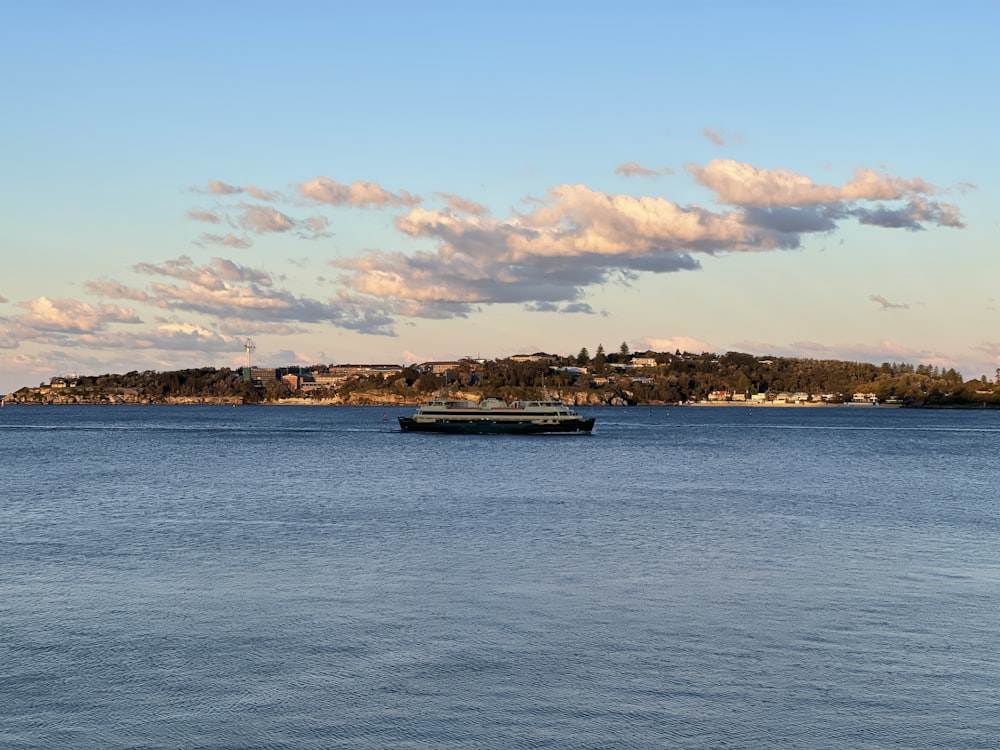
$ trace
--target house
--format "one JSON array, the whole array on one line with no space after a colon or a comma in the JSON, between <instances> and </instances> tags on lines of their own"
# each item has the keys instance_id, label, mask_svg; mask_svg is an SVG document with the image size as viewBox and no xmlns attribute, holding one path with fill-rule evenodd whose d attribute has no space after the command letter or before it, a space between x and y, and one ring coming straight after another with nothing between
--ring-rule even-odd
<instances>
[{"instance_id":1,"label":"house","mask_svg":"<svg viewBox=\"0 0 1000 750\"><path fill-rule=\"evenodd\" d=\"M327 370L327 374L332 377L337 378L341 381L352 378L375 375L380 375L387 377L400 374L404 369L401 365L393 364L343 364L341 365L332 365Z\"/></svg>"},{"instance_id":2,"label":"house","mask_svg":"<svg viewBox=\"0 0 1000 750\"><path fill-rule=\"evenodd\" d=\"M456 372L468 363L461 361L432 361L419 364L416 369L421 372L439 375L449 372Z\"/></svg>"},{"instance_id":3,"label":"house","mask_svg":"<svg viewBox=\"0 0 1000 750\"><path fill-rule=\"evenodd\" d=\"M557 361L560 357L540 352L533 354L522 354L512 355L509 359L514 362L542 362L553 363Z\"/></svg>"},{"instance_id":4,"label":"house","mask_svg":"<svg viewBox=\"0 0 1000 750\"><path fill-rule=\"evenodd\" d=\"M658 364L655 358L646 356L644 357L633 356L630 361L631 366L637 368L652 367L656 367Z\"/></svg>"}]
</instances>

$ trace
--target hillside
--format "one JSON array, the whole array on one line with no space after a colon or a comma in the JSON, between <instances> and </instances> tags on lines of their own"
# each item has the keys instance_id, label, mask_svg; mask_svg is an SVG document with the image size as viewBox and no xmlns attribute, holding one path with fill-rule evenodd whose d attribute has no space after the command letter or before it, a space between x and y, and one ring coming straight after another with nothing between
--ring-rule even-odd
<instances>
[{"instance_id":1,"label":"hillside","mask_svg":"<svg viewBox=\"0 0 1000 750\"><path fill-rule=\"evenodd\" d=\"M874 402L921 406L1000 406L1000 387L983 379L964 382L958 372L921 365L868 363L756 356L734 352L725 354L657 353L604 355L601 349L593 359L583 350L576 358L541 354L487 361L462 360L452 363L433 363L436 367L401 366L386 374L330 376L344 366L320 365L267 370L267 379L250 379L251 371L203 368L163 372L152 371L52 379L39 387L22 389L6 397L7 404L310 403L365 405L415 405L441 389L460 389L469 399L490 395L510 399L536 397L544 390L574 405L620 405L698 403L841 403L862 395Z\"/></svg>"}]
</instances>

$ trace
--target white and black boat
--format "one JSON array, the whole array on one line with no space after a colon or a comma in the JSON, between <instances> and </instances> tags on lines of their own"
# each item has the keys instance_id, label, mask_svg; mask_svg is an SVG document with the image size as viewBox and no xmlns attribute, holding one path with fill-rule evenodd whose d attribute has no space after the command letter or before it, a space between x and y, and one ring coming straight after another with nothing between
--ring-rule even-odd
<instances>
[{"instance_id":1,"label":"white and black boat","mask_svg":"<svg viewBox=\"0 0 1000 750\"><path fill-rule=\"evenodd\" d=\"M502 399L487 398L478 403L466 400L437 399L427 402L418 408L412 416L398 418L402 431L466 434L533 434L556 433L591 433L596 419L582 417L567 405L557 400L518 401L509 404Z\"/></svg>"}]
</instances>

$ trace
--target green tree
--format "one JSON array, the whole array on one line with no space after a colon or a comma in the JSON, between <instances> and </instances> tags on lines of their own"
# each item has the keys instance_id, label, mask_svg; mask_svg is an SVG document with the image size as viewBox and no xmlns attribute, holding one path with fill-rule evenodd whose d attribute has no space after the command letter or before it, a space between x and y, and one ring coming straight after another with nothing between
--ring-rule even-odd
<instances>
[{"instance_id":1,"label":"green tree","mask_svg":"<svg viewBox=\"0 0 1000 750\"><path fill-rule=\"evenodd\" d=\"M426 373L419 376L413 385L414 389L422 394L431 393L443 387L444 379L429 373Z\"/></svg>"},{"instance_id":2,"label":"green tree","mask_svg":"<svg viewBox=\"0 0 1000 750\"><path fill-rule=\"evenodd\" d=\"M593 362L593 366L598 374L603 374L606 370L607 358L602 344L599 344L597 348Z\"/></svg>"},{"instance_id":3,"label":"green tree","mask_svg":"<svg viewBox=\"0 0 1000 750\"><path fill-rule=\"evenodd\" d=\"M585 367L589 364L590 360L590 356L588 351L586 347L582 347L576 359L577 365L581 367Z\"/></svg>"},{"instance_id":4,"label":"green tree","mask_svg":"<svg viewBox=\"0 0 1000 750\"><path fill-rule=\"evenodd\" d=\"M264 401L276 401L291 396L291 391L288 385L282 380L274 379L276 380L270 380L266 383L264 391Z\"/></svg>"},{"instance_id":5,"label":"green tree","mask_svg":"<svg viewBox=\"0 0 1000 750\"><path fill-rule=\"evenodd\" d=\"M620 354L623 359L622 361L626 361L630 355L630 351L629 347L624 340L621 345L619 350Z\"/></svg>"},{"instance_id":6,"label":"green tree","mask_svg":"<svg viewBox=\"0 0 1000 750\"><path fill-rule=\"evenodd\" d=\"M747 394L751 387L751 382L744 372L737 372L732 380L732 384L733 392L736 393Z\"/></svg>"}]
</instances>

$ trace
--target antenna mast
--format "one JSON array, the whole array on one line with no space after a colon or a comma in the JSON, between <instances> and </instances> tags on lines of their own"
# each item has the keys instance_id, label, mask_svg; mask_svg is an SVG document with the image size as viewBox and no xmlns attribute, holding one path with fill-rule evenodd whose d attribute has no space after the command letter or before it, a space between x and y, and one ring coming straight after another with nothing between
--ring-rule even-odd
<instances>
[{"instance_id":1,"label":"antenna mast","mask_svg":"<svg viewBox=\"0 0 1000 750\"><path fill-rule=\"evenodd\" d=\"M252 367L252 354L256 347L251 339L247 338L243 348L244 348L246 356L246 363L245 365L248 369Z\"/></svg>"}]
</instances>

